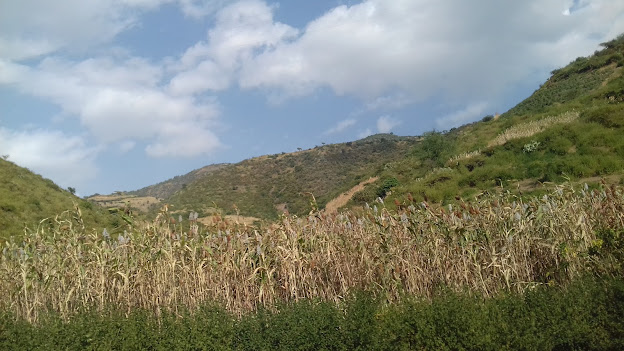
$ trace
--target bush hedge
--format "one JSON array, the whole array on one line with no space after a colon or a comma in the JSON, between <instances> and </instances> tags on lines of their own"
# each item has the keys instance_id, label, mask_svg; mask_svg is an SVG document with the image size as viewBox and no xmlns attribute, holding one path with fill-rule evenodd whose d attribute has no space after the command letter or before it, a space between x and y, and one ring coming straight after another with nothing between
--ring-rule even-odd
<instances>
[{"instance_id":1,"label":"bush hedge","mask_svg":"<svg viewBox=\"0 0 624 351\"><path fill-rule=\"evenodd\" d=\"M429 300L406 298L403 302L389 305L367 293L356 293L339 306L331 303L306 300L282 306L275 311L261 310L238 318L213 305L206 306L191 314L165 312L158 318L148 312L134 311L128 315L118 312L86 312L67 321L49 315L36 326L15 319L5 313L0 315L0 350L99 350L103 349L200 350L519 350L624 350L624 280L620 278L583 278L566 287L540 285L522 296L509 294L487 299L462 293L442 291Z\"/></svg>"}]
</instances>

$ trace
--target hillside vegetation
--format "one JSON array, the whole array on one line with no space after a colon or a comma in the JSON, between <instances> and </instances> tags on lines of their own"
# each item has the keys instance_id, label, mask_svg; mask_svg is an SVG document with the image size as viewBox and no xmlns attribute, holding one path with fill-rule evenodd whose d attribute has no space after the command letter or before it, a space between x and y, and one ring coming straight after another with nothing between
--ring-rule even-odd
<instances>
[{"instance_id":1,"label":"hillside vegetation","mask_svg":"<svg viewBox=\"0 0 624 351\"><path fill-rule=\"evenodd\" d=\"M28 227L32 230L36 230L39 225L52 225L55 217L64 211L79 209L82 213L83 223L86 228L100 228L107 227L111 230L122 226L122 220L110 215L104 210L90 203L75 196L68 191L60 188L55 183L9 161L0 159L0 242L15 235L21 237L24 233L24 228ZM46 217L50 220L42 222Z\"/></svg>"},{"instance_id":2,"label":"hillside vegetation","mask_svg":"<svg viewBox=\"0 0 624 351\"><path fill-rule=\"evenodd\" d=\"M240 314L283 303L316 298L337 303L354 291L366 290L390 302L400 301L403 296L431 297L442 287L458 292L467 291L488 298L504 293L521 293L543 284L564 286L584 274L618 276L623 273L624 245L624 191L622 187L611 186L598 190L559 187L546 197L523 200L509 193L485 197L477 202L435 209L416 202L400 213L374 207L359 215L315 213L303 218L285 217L273 226L260 230L242 225L202 227L192 220L171 224L168 212L161 212L154 222L148 222L116 236L72 227L79 215L67 213L52 227L28 232L24 240L7 242L0 263L0 308L34 323L42 313L53 312L65 317L94 308L102 312L110 307L121 310L146 309L156 313L160 310L195 309L206 301L218 301L229 311Z\"/></svg>"},{"instance_id":3,"label":"hillside vegetation","mask_svg":"<svg viewBox=\"0 0 624 351\"><path fill-rule=\"evenodd\" d=\"M134 191L128 192L129 195L135 195L139 197L153 197L159 199L164 199L168 198L177 192L185 188L190 183L213 172L228 166L228 164L212 164L190 172L184 175L178 176L163 182Z\"/></svg>"},{"instance_id":4,"label":"hillside vegetation","mask_svg":"<svg viewBox=\"0 0 624 351\"><path fill-rule=\"evenodd\" d=\"M322 209L329 202L345 193L362 181L374 177L378 179L355 194L344 208L358 208L382 199L389 208L402 207L413 199L442 205L470 199L487 191L513 190L518 194L541 194L548 184L570 181L595 185L602 177L612 184L622 181L624 165L624 80L622 75L624 62L624 37L620 37L602 45L603 49L588 57L580 57L565 67L553 71L551 77L528 98L500 116L485 116L481 121L443 132L430 131L421 137L400 137L388 134L376 135L354 142L324 146L298 152L277 154L250 159L239 163L208 166L165 182L130 193L139 196L154 196L173 206L172 210L181 213L196 211L205 217L214 213L236 214L274 220L282 212L303 215L318 205ZM151 206L152 215L163 204Z\"/></svg>"},{"instance_id":5,"label":"hillside vegetation","mask_svg":"<svg viewBox=\"0 0 624 351\"><path fill-rule=\"evenodd\" d=\"M528 98L498 118L487 116L481 121L442 133L436 132L425 133L422 143L415 147L410 157L388 164L379 175L381 180L355 195L352 205L370 203L392 191L385 200L388 207L404 206L410 198L433 203L446 204L456 202L458 196L467 200L486 191L512 190L519 194L544 192L544 184L559 183L566 181L596 183L602 178L615 183L622 181L624 166L624 36L604 44L602 49L589 58L579 58L564 68L553 71L551 78Z\"/></svg>"},{"instance_id":6,"label":"hillside vegetation","mask_svg":"<svg viewBox=\"0 0 624 351\"><path fill-rule=\"evenodd\" d=\"M196 211L202 214L209 214L215 207L228 214L239 212L244 215L268 219L276 219L277 215L286 211L295 214L304 214L310 211L311 194L315 197L318 205L322 207L332 199L356 185L383 170L386 163L404 159L417 142L417 138L399 137L389 134L383 134L353 142L323 146L293 153L276 154L247 160L233 165L225 165L220 168L195 179L166 200L174 206L173 211Z\"/></svg>"}]
</instances>

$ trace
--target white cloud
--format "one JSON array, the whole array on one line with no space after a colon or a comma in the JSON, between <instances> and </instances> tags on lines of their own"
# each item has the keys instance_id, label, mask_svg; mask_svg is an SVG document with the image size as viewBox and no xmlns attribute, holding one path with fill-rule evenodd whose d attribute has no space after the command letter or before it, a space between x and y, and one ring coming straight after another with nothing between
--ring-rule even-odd
<instances>
[{"instance_id":1,"label":"white cloud","mask_svg":"<svg viewBox=\"0 0 624 351\"><path fill-rule=\"evenodd\" d=\"M358 138L364 138L373 134L372 130L369 128L367 128L367 129L363 131L358 134Z\"/></svg>"},{"instance_id":2,"label":"white cloud","mask_svg":"<svg viewBox=\"0 0 624 351\"><path fill-rule=\"evenodd\" d=\"M198 155L206 152L206 150L214 150L221 147L219 140L210 130L195 127L193 124L187 123L169 124L158 136L157 141L147 146L146 151L151 157L189 157Z\"/></svg>"},{"instance_id":3,"label":"white cloud","mask_svg":"<svg viewBox=\"0 0 624 351\"><path fill-rule=\"evenodd\" d=\"M598 43L612 38L624 29L624 2L601 0L586 1L587 5L581 10L564 17L565 2L536 0L516 2L505 2L486 0L477 2L422 0L369 0L352 6L338 6L309 24L301 35L294 40L284 41L257 54L241 69L240 86L247 88L265 88L273 94L277 88L284 94L292 96L308 94L318 87L328 86L338 95L351 95L370 100L398 91L403 92L409 101L417 102L439 94L464 102L494 97L538 70L546 72L596 48ZM573 7L571 0L566 7Z\"/></svg>"},{"instance_id":4,"label":"white cloud","mask_svg":"<svg viewBox=\"0 0 624 351\"><path fill-rule=\"evenodd\" d=\"M120 33L137 24L142 13L153 10L166 3L177 3L185 15L196 18L213 14L230 2L226 0L60 0L51 1L29 0L20 0L0 3L0 54L4 59L22 60L66 50L81 52L109 42Z\"/></svg>"},{"instance_id":5,"label":"white cloud","mask_svg":"<svg viewBox=\"0 0 624 351\"><path fill-rule=\"evenodd\" d=\"M355 125L357 120L353 119L347 119L341 121L336 125L325 131L323 134L326 135L334 134L339 133Z\"/></svg>"},{"instance_id":6,"label":"white cloud","mask_svg":"<svg viewBox=\"0 0 624 351\"><path fill-rule=\"evenodd\" d=\"M489 106L488 102L477 102L479 103L474 103L467 106L463 109L452 113L436 120L436 124L440 129L447 130L451 128L460 126L467 123L475 121L477 118L485 116L486 111Z\"/></svg>"},{"instance_id":7,"label":"white cloud","mask_svg":"<svg viewBox=\"0 0 624 351\"><path fill-rule=\"evenodd\" d=\"M119 151L122 153L126 153L133 149L136 145L136 142L131 140L125 140L127 141L123 141L118 144Z\"/></svg>"},{"instance_id":8,"label":"white cloud","mask_svg":"<svg viewBox=\"0 0 624 351\"><path fill-rule=\"evenodd\" d=\"M84 138L79 136L70 136L58 131L37 130L31 131L15 131L0 127L0 154L9 156L9 160L21 166L26 167L53 180L62 187L81 187L96 176L97 170L95 159L99 151L97 148L89 146Z\"/></svg>"},{"instance_id":9,"label":"white cloud","mask_svg":"<svg viewBox=\"0 0 624 351\"><path fill-rule=\"evenodd\" d=\"M191 17L198 18L215 13L215 12L229 3L230 3L230 0L178 0L180 6L184 14Z\"/></svg>"},{"instance_id":10,"label":"white cloud","mask_svg":"<svg viewBox=\"0 0 624 351\"><path fill-rule=\"evenodd\" d=\"M381 116L377 121L377 128L380 133L387 133L391 132L394 127L398 126L401 122L392 118L389 116Z\"/></svg>"},{"instance_id":11,"label":"white cloud","mask_svg":"<svg viewBox=\"0 0 624 351\"><path fill-rule=\"evenodd\" d=\"M365 111L370 111L382 109L391 109L389 110L399 109L408 105L414 102L415 98L409 96L402 92L400 93L380 96L373 99L365 104Z\"/></svg>"},{"instance_id":12,"label":"white cloud","mask_svg":"<svg viewBox=\"0 0 624 351\"><path fill-rule=\"evenodd\" d=\"M224 72L217 64L210 60L202 61L195 67L189 70L181 72L171 80L169 88L172 93L176 95L188 95L200 93L208 90L217 91L228 89L231 80L227 72Z\"/></svg>"},{"instance_id":13,"label":"white cloud","mask_svg":"<svg viewBox=\"0 0 624 351\"><path fill-rule=\"evenodd\" d=\"M263 2L256 0L246 0L232 4L218 12L215 26L209 31L207 41L200 42L187 50L181 58L179 63L170 67L175 71L180 72L171 80L170 89L174 94L195 94L210 90L215 91L227 89L236 78L241 67L254 56L257 51L271 48L292 38L299 33L296 29L281 23L273 21L273 9Z\"/></svg>"},{"instance_id":14,"label":"white cloud","mask_svg":"<svg viewBox=\"0 0 624 351\"><path fill-rule=\"evenodd\" d=\"M1 5L0 16L0 50L4 58L17 60L26 59L54 52L60 49L80 50L106 42L134 23L134 17L129 13L124 12L125 6L113 1L101 0L86 1L78 0L46 1L30 0L21 0Z\"/></svg>"},{"instance_id":15,"label":"white cloud","mask_svg":"<svg viewBox=\"0 0 624 351\"><path fill-rule=\"evenodd\" d=\"M43 98L60 106L66 115L77 117L82 125L88 129L102 143L114 143L119 141L140 139L148 142L147 153L153 156L184 155L190 157L212 152L220 143L212 132L220 109L215 102L210 100L201 100L188 96L171 96L160 85L162 78L162 68L140 59L117 60L109 58L89 59L78 63L55 58L49 58L44 60L35 68L5 62L2 66L10 72L0 76L0 82L14 83L20 91ZM153 152L154 147L159 150L163 144L162 139L171 134L172 128L179 134L205 137L211 141L196 143L194 147L184 151L189 142L169 144L166 151Z\"/></svg>"}]
</instances>

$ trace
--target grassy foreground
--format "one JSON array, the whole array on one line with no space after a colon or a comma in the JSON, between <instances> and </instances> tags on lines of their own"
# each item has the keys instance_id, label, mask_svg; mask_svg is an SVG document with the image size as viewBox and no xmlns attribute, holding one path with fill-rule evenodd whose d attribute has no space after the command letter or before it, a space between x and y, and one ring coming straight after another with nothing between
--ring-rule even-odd
<instances>
[{"instance_id":1,"label":"grassy foreground","mask_svg":"<svg viewBox=\"0 0 624 351\"><path fill-rule=\"evenodd\" d=\"M24 321L17 322L10 315L0 315L0 349L5 350L85 350L138 349L161 350L622 350L624 346L624 282L620 279L597 280L587 278L573 282L567 288L540 286L521 295L509 294L490 299L485 299L446 291L436 294L431 301L408 299L388 306L366 294L356 294L340 305L326 302L312 302L307 300L281 306L277 311L260 310L238 318L219 307L204 305L190 315L185 312L180 316L165 311L158 320L150 311L134 310L127 316L120 312L103 315L94 311L73 316L69 321L49 315L36 326Z\"/></svg>"},{"instance_id":2,"label":"grassy foreground","mask_svg":"<svg viewBox=\"0 0 624 351\"><path fill-rule=\"evenodd\" d=\"M171 223L171 214L165 210L152 222L135 226L118 235L86 229L79 212L67 212L46 221L20 239L4 243L0 259L0 349L147 349L446 349L621 349L624 338L624 285L622 265L624 257L624 188L606 185L601 188L559 186L543 197L522 198L505 191L482 195L473 202L439 208L417 201L392 212L379 203L362 213L325 214L313 211L308 217L283 217L280 222L262 229L221 222L212 227L201 227L193 220Z\"/></svg>"},{"instance_id":3,"label":"grassy foreground","mask_svg":"<svg viewBox=\"0 0 624 351\"><path fill-rule=\"evenodd\" d=\"M559 187L544 197L524 199L508 193L485 195L471 203L435 208L424 202L411 204L398 212L390 212L379 204L359 215L348 213L328 216L314 212L306 218L284 217L279 224L259 229L220 222L216 227L205 228L192 221L170 224L168 212L162 212L156 220L113 237L104 231L86 230L78 213L67 212L42 224L21 239L3 244L0 262L0 308L35 323L41 313L54 312L65 318L84 310L103 310L111 308L129 312L135 309L176 311L180 308L193 310L206 301L218 301L229 311L238 314L303 299L318 299L339 303L354 290L367 290L390 302L399 301L404 294L429 297L440 287L490 297L502 292L522 293L542 284L565 284L575 277L588 273L602 275L620 274L624 248L624 194L622 187L606 186L601 189Z\"/></svg>"}]
</instances>

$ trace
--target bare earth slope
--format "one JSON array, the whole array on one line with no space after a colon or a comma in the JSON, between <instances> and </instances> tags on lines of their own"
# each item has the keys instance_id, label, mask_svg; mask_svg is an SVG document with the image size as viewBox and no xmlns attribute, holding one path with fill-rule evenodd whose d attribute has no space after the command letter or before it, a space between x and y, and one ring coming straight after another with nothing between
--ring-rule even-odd
<instances>
[{"instance_id":1,"label":"bare earth slope","mask_svg":"<svg viewBox=\"0 0 624 351\"><path fill-rule=\"evenodd\" d=\"M348 191L340 195L327 203L325 207L325 213L334 213L338 211L338 209L346 205L356 193L364 189L365 186L378 180L380 177L372 177L368 179L361 182L357 185L352 188Z\"/></svg>"}]
</instances>

